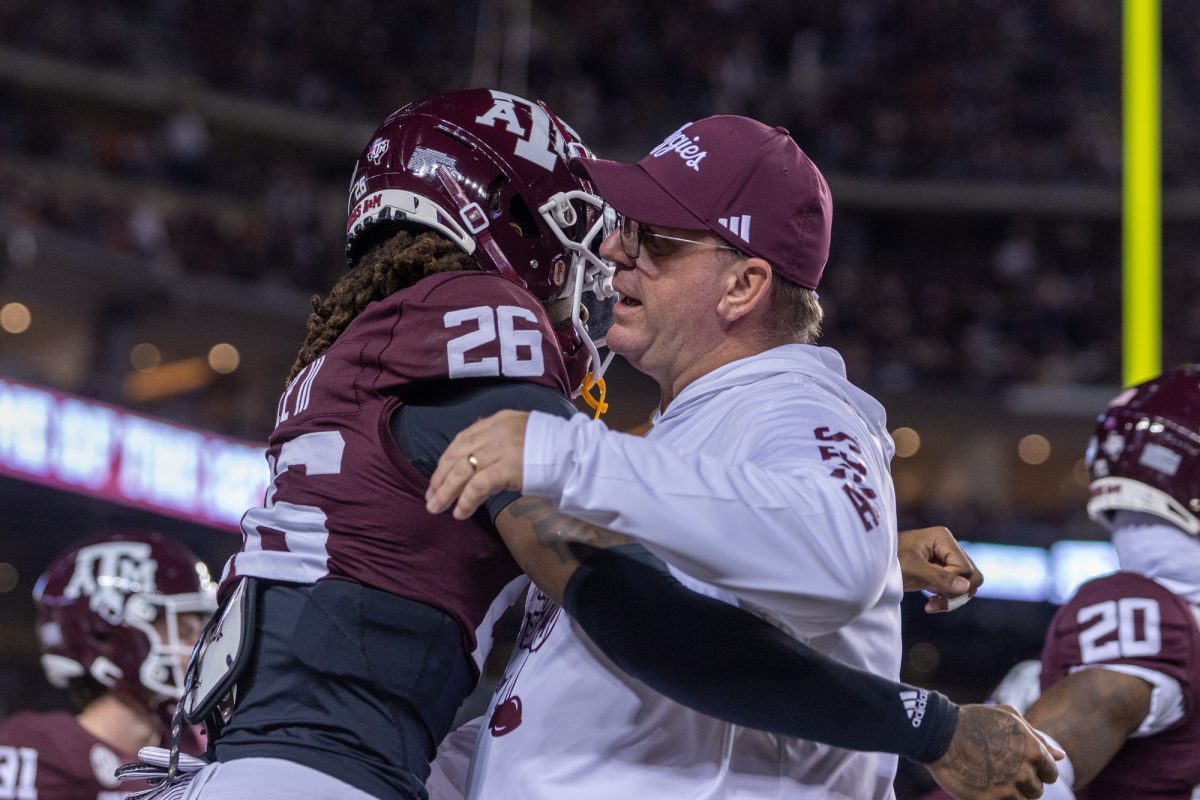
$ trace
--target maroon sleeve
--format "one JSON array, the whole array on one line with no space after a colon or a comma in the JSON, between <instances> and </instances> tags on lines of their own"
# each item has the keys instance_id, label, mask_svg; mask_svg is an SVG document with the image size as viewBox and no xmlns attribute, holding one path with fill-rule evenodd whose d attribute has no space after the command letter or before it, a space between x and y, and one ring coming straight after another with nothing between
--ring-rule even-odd
<instances>
[{"instance_id":1,"label":"maroon sleeve","mask_svg":"<svg viewBox=\"0 0 1200 800\"><path fill-rule=\"evenodd\" d=\"M1120 572L1087 582L1056 614L1047 633L1042 656L1042 691L1067 675L1074 667L1098 664L1119 664L1136 666L1162 673L1178 681L1186 696L1195 678L1191 670L1195 637L1195 624L1184 601L1156 582L1137 573Z\"/></svg>"}]
</instances>

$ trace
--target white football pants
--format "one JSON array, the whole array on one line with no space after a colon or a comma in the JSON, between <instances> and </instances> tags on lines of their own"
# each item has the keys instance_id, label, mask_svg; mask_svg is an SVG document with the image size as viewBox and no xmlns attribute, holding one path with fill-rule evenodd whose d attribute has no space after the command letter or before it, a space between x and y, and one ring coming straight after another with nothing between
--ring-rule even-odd
<instances>
[{"instance_id":1,"label":"white football pants","mask_svg":"<svg viewBox=\"0 0 1200 800\"><path fill-rule=\"evenodd\" d=\"M303 765L283 759L254 757L222 763L218 762L205 766L189 784L182 800L244 800L249 797L258 800L376 800L374 797L338 779Z\"/></svg>"}]
</instances>

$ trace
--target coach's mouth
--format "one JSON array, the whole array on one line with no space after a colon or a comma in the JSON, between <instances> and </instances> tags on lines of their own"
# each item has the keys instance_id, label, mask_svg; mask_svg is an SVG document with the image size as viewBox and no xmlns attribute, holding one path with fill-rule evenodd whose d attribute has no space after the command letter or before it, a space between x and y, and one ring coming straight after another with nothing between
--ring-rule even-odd
<instances>
[{"instance_id":1,"label":"coach's mouth","mask_svg":"<svg viewBox=\"0 0 1200 800\"><path fill-rule=\"evenodd\" d=\"M632 312L636 309L639 309L642 305L641 301L629 295L620 294L619 300L615 305L613 311L614 315L619 316Z\"/></svg>"},{"instance_id":2,"label":"coach's mouth","mask_svg":"<svg viewBox=\"0 0 1200 800\"><path fill-rule=\"evenodd\" d=\"M617 285L618 281L626 282L619 280L625 276L618 275L616 280L614 280L614 288L617 293L619 299L617 305L629 307L641 306L641 301L624 288L623 286Z\"/></svg>"}]
</instances>

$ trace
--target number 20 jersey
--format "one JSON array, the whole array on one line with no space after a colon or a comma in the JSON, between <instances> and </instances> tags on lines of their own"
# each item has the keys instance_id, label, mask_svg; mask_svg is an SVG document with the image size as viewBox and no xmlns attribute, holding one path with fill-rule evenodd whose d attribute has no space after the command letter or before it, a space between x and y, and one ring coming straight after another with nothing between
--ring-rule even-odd
<instances>
[{"instance_id":1,"label":"number 20 jersey","mask_svg":"<svg viewBox=\"0 0 1200 800\"><path fill-rule=\"evenodd\" d=\"M1087 582L1057 613L1048 630L1042 656L1042 691L1082 666L1130 667L1161 673L1179 682L1184 698L1184 716L1165 730L1143 737L1130 738L1088 786L1077 791L1079 800L1191 800L1200 788L1200 610L1149 577L1133 572L1119 572Z\"/></svg>"},{"instance_id":2,"label":"number 20 jersey","mask_svg":"<svg viewBox=\"0 0 1200 800\"><path fill-rule=\"evenodd\" d=\"M493 621L525 587L524 579L483 510L464 522L426 512L424 494L429 482L397 447L388 424L393 413L409 398L438 399L466 381L506 379L531 382L569 395L566 368L545 311L533 295L502 276L479 272L453 272L431 276L366 307L325 352L295 377L281 397L266 457L274 475L262 507L251 509L242 518L243 546L228 562L222 588L226 592L234 576L250 576L302 584L328 579L346 579L438 608L454 618L462 631L464 648L479 668L490 646Z\"/></svg>"}]
</instances>

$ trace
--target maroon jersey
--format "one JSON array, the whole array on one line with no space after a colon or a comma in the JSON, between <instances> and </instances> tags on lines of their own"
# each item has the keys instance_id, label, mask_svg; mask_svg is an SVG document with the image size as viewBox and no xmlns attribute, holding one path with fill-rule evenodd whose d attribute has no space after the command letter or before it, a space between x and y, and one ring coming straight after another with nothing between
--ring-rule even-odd
<instances>
[{"instance_id":1,"label":"maroon jersey","mask_svg":"<svg viewBox=\"0 0 1200 800\"><path fill-rule=\"evenodd\" d=\"M1041 683L1043 691L1082 665L1105 664L1131 665L1162 673L1178 681L1183 691L1185 716L1165 731L1142 738L1130 738L1090 784L1076 793L1081 800L1191 800L1200 785L1200 625L1196 611L1185 600L1149 578L1134 572L1120 572L1093 580L1081 587L1072 599L1058 611L1048 631L1042 655Z\"/></svg>"},{"instance_id":2,"label":"maroon jersey","mask_svg":"<svg viewBox=\"0 0 1200 800\"><path fill-rule=\"evenodd\" d=\"M279 401L275 428L266 455L274 477L262 507L249 510L242 519L244 544L227 566L226 577L247 575L304 584L332 578L354 581L441 609L459 622L465 648L478 666L489 647L493 617L515 599L520 572L484 512L466 521L426 513L424 495L428 482L397 447L388 428L391 416L408 398L437 396L461 381L496 379L531 382L568 395L566 370L550 323L535 296L505 278L481 272L456 272L433 276L366 307L326 351L295 377Z\"/></svg>"},{"instance_id":3,"label":"maroon jersey","mask_svg":"<svg viewBox=\"0 0 1200 800\"><path fill-rule=\"evenodd\" d=\"M119 766L134 760L131 756L115 751L82 728L70 712L31 713L26 711L0 722L0 797L16 800L121 800L127 792L145 788L145 784L118 783L112 772Z\"/></svg>"}]
</instances>

